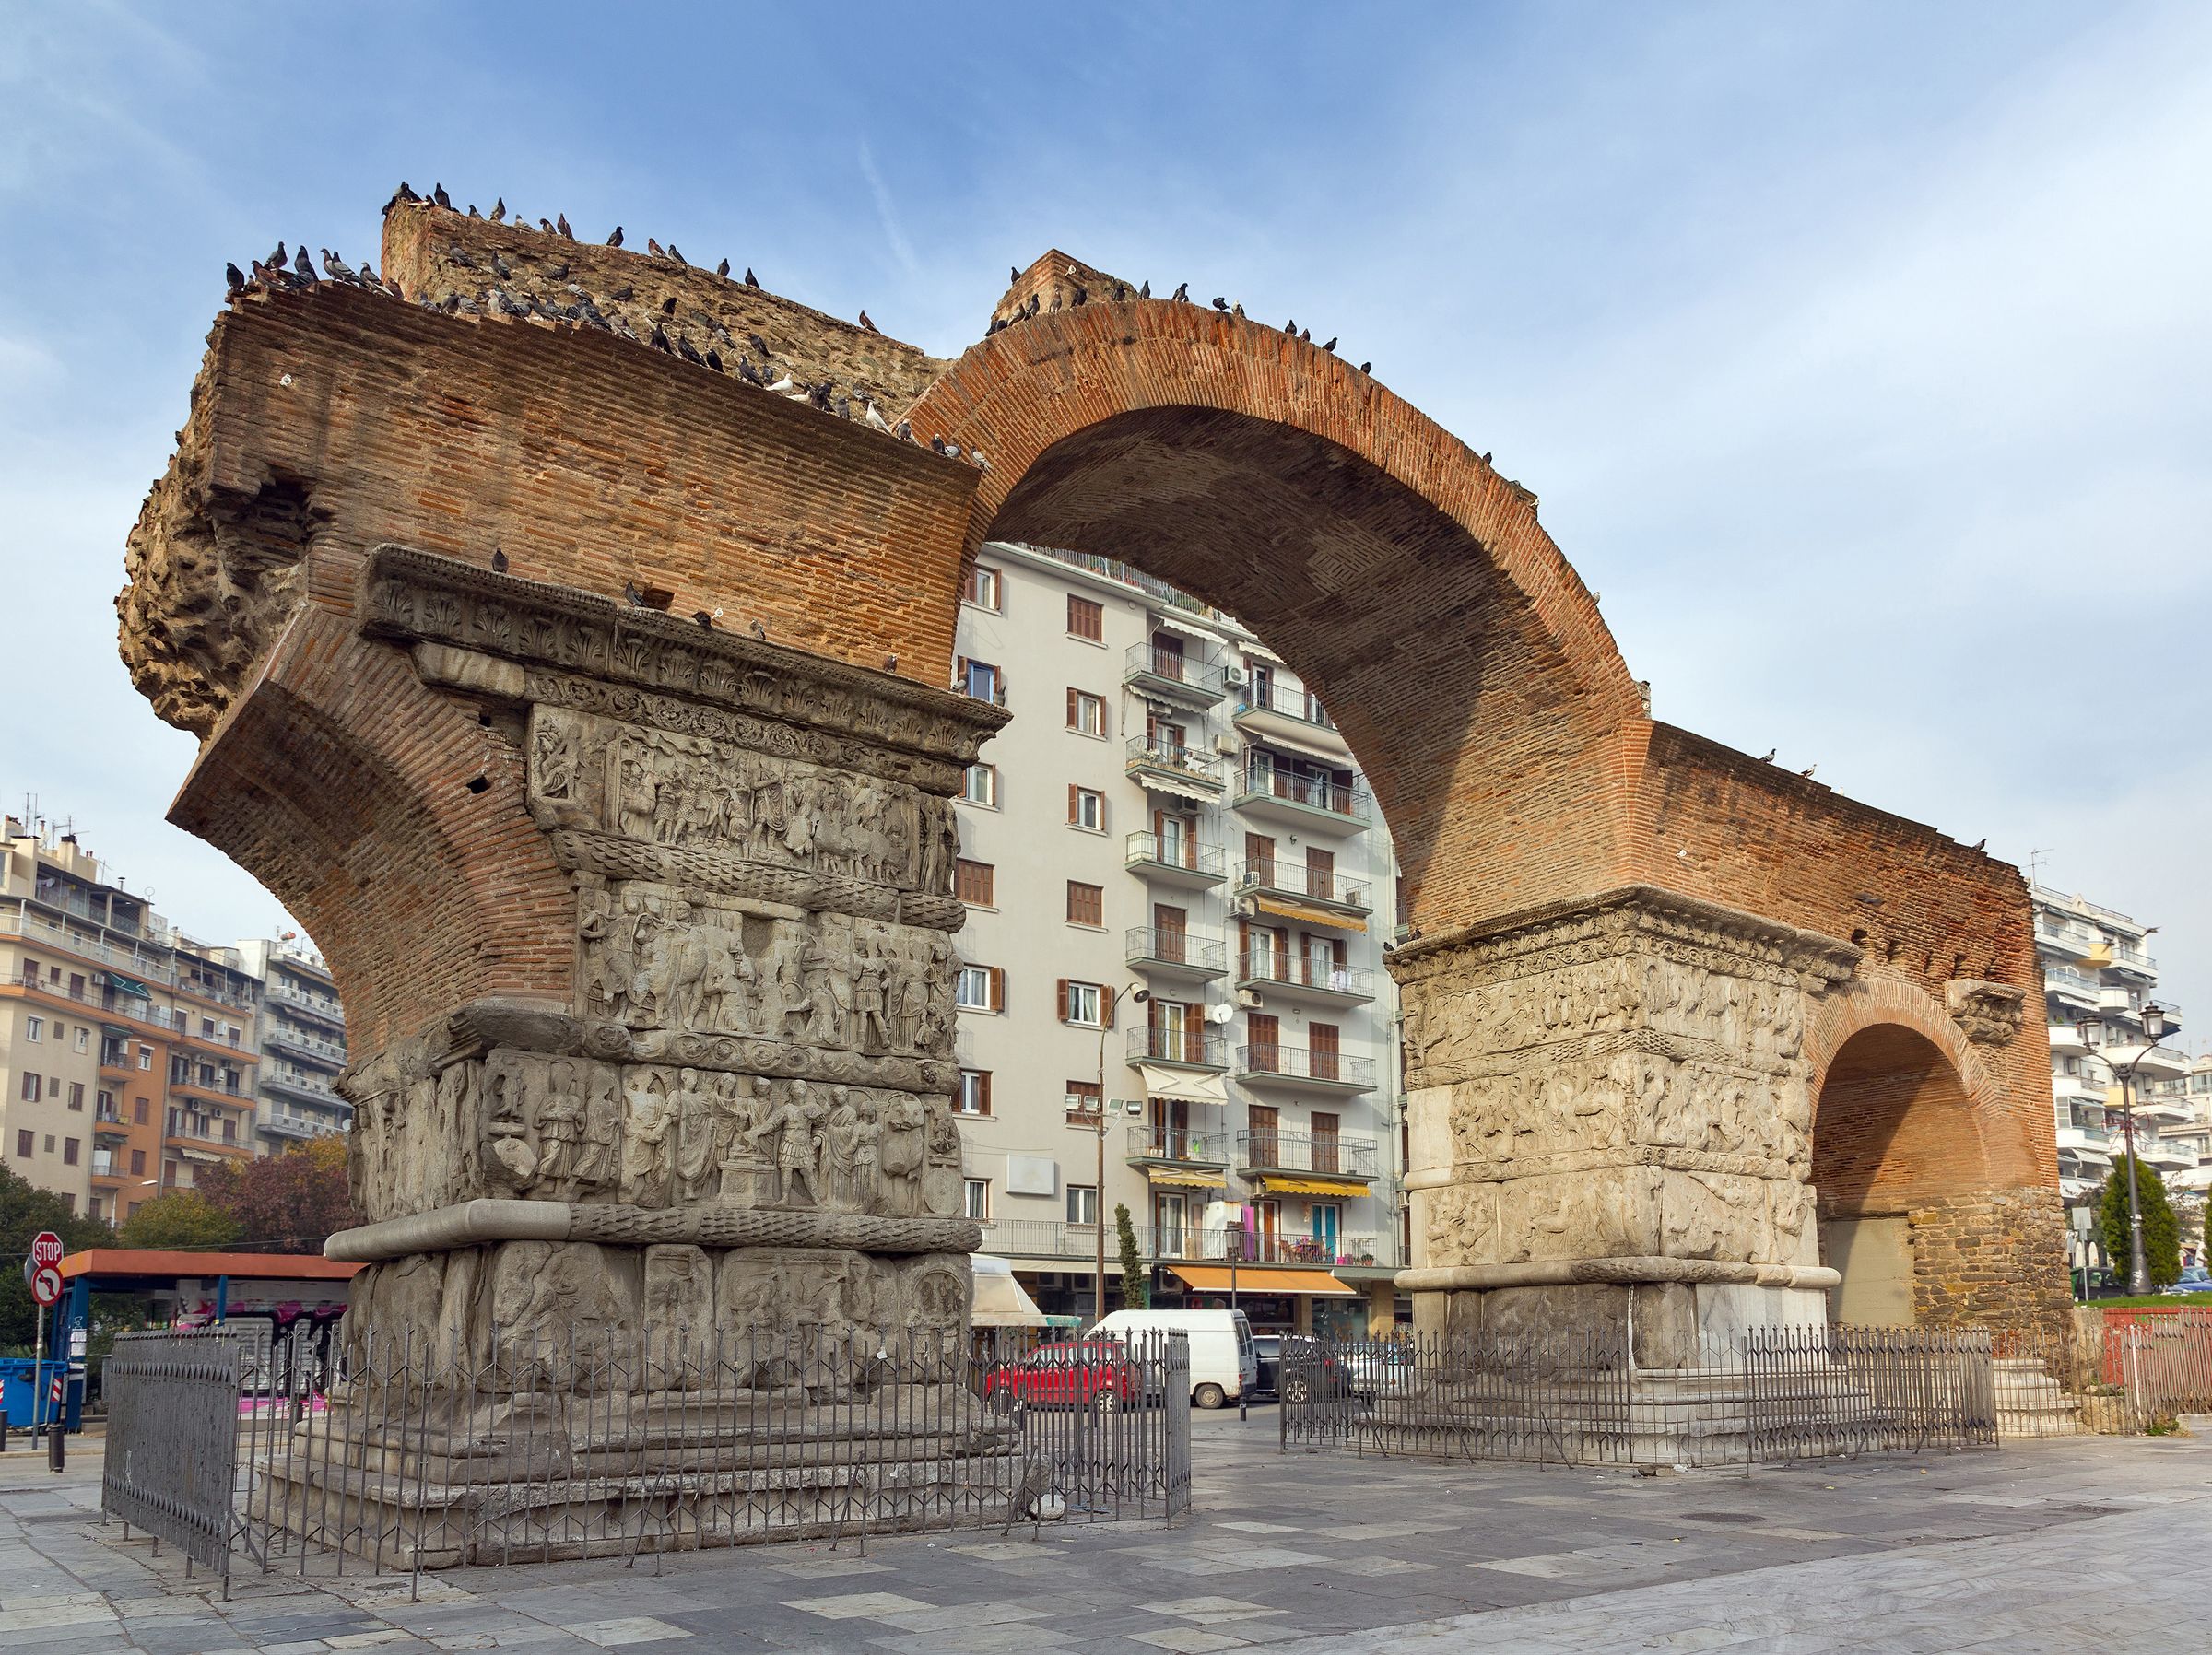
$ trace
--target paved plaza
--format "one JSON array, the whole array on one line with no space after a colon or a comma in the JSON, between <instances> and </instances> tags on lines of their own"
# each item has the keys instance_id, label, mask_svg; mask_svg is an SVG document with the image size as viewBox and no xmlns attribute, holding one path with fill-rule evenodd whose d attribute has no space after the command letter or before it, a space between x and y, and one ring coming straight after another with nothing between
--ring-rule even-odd
<instances>
[{"instance_id":1,"label":"paved plaza","mask_svg":"<svg viewBox=\"0 0 2212 1655\"><path fill-rule=\"evenodd\" d=\"M1453 1650L2169 1651L2205 1648L2205 1551L2212 1537L2212 1439L2071 1439L1959 1455L1644 1478L1623 1473L1376 1461L1332 1453L1277 1455L1272 1409L1196 1418L1197 1514L1174 1527L1046 1525L1042 1530L873 1539L861 1557L853 1542L672 1555L660 1565L602 1560L425 1575L417 1602L406 1578L235 1575L229 1603L205 1577L186 1582L181 1559L99 1525L97 1443L57 1479L27 1453L0 1459L0 1644L15 1655L387 1652L477 1649L679 1651L841 1650L941 1655L1006 1651L1187 1655L1266 1644L1286 1651Z\"/></svg>"}]
</instances>

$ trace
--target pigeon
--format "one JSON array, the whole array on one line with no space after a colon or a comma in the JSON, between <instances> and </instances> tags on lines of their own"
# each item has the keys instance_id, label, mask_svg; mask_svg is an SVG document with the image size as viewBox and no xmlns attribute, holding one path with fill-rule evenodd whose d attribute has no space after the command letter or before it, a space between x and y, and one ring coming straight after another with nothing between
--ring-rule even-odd
<instances>
[{"instance_id":1,"label":"pigeon","mask_svg":"<svg viewBox=\"0 0 2212 1655\"><path fill-rule=\"evenodd\" d=\"M667 256L680 264L688 265L688 262L677 248L672 241L667 247Z\"/></svg>"},{"instance_id":2,"label":"pigeon","mask_svg":"<svg viewBox=\"0 0 2212 1655\"><path fill-rule=\"evenodd\" d=\"M302 281L309 285L314 284L317 278L304 246L297 250L293 264L294 272Z\"/></svg>"},{"instance_id":3,"label":"pigeon","mask_svg":"<svg viewBox=\"0 0 2212 1655\"><path fill-rule=\"evenodd\" d=\"M452 206L451 199L441 183L434 182L431 198L437 206L450 210Z\"/></svg>"},{"instance_id":4,"label":"pigeon","mask_svg":"<svg viewBox=\"0 0 2212 1655\"><path fill-rule=\"evenodd\" d=\"M865 331L873 334L880 332L872 322L864 309L859 313L858 318L859 325Z\"/></svg>"},{"instance_id":5,"label":"pigeon","mask_svg":"<svg viewBox=\"0 0 2212 1655\"><path fill-rule=\"evenodd\" d=\"M805 388L797 385L789 374L785 373L767 387L768 390L789 396L797 397L806 394Z\"/></svg>"},{"instance_id":6,"label":"pigeon","mask_svg":"<svg viewBox=\"0 0 2212 1655\"><path fill-rule=\"evenodd\" d=\"M1358 371L1364 376L1371 372L1371 361L1364 361L1359 365Z\"/></svg>"},{"instance_id":7,"label":"pigeon","mask_svg":"<svg viewBox=\"0 0 2212 1655\"><path fill-rule=\"evenodd\" d=\"M624 234L622 227L618 224L608 238L606 244L609 247L618 249L623 245Z\"/></svg>"},{"instance_id":8,"label":"pigeon","mask_svg":"<svg viewBox=\"0 0 2212 1655\"><path fill-rule=\"evenodd\" d=\"M893 653L886 656L883 670L889 672L897 671L898 656Z\"/></svg>"},{"instance_id":9,"label":"pigeon","mask_svg":"<svg viewBox=\"0 0 2212 1655\"><path fill-rule=\"evenodd\" d=\"M665 257L665 251L653 237L648 236L647 251L652 256L660 257Z\"/></svg>"},{"instance_id":10,"label":"pigeon","mask_svg":"<svg viewBox=\"0 0 2212 1655\"><path fill-rule=\"evenodd\" d=\"M288 265L288 256L286 243L280 240L274 251L262 263L269 269L281 271Z\"/></svg>"},{"instance_id":11,"label":"pigeon","mask_svg":"<svg viewBox=\"0 0 2212 1655\"><path fill-rule=\"evenodd\" d=\"M650 338L650 342L653 347L665 352L673 354L673 347L660 323L655 321Z\"/></svg>"},{"instance_id":12,"label":"pigeon","mask_svg":"<svg viewBox=\"0 0 2212 1655\"><path fill-rule=\"evenodd\" d=\"M765 388L765 381L760 374L752 366L749 360L741 358L738 363L737 371L738 377L749 383Z\"/></svg>"},{"instance_id":13,"label":"pigeon","mask_svg":"<svg viewBox=\"0 0 2212 1655\"><path fill-rule=\"evenodd\" d=\"M663 317L673 319L678 300L672 295L664 299L660 307L660 312Z\"/></svg>"},{"instance_id":14,"label":"pigeon","mask_svg":"<svg viewBox=\"0 0 2212 1655\"><path fill-rule=\"evenodd\" d=\"M1309 329L1300 335L1302 343L1311 343L1311 334Z\"/></svg>"},{"instance_id":15,"label":"pigeon","mask_svg":"<svg viewBox=\"0 0 2212 1655\"><path fill-rule=\"evenodd\" d=\"M357 280L355 273L342 259L326 248L321 250L321 263L324 273L332 279L349 283Z\"/></svg>"},{"instance_id":16,"label":"pigeon","mask_svg":"<svg viewBox=\"0 0 2212 1655\"><path fill-rule=\"evenodd\" d=\"M1320 347L1325 352L1333 354L1338 342L1337 336L1332 336Z\"/></svg>"},{"instance_id":17,"label":"pigeon","mask_svg":"<svg viewBox=\"0 0 2212 1655\"><path fill-rule=\"evenodd\" d=\"M482 216L477 207L472 202L466 208L466 217L472 219L480 219Z\"/></svg>"},{"instance_id":18,"label":"pigeon","mask_svg":"<svg viewBox=\"0 0 2212 1655\"><path fill-rule=\"evenodd\" d=\"M1293 318L1286 323L1283 331L1293 336L1297 335L1299 330Z\"/></svg>"},{"instance_id":19,"label":"pigeon","mask_svg":"<svg viewBox=\"0 0 2212 1655\"><path fill-rule=\"evenodd\" d=\"M1769 752L1760 758L1759 762L1766 763L1771 763L1776 759L1778 748L1771 748Z\"/></svg>"},{"instance_id":20,"label":"pigeon","mask_svg":"<svg viewBox=\"0 0 2212 1655\"><path fill-rule=\"evenodd\" d=\"M573 241L575 239L571 229L565 217L565 214L557 214L555 221L556 231L563 238Z\"/></svg>"},{"instance_id":21,"label":"pigeon","mask_svg":"<svg viewBox=\"0 0 2212 1655\"><path fill-rule=\"evenodd\" d=\"M677 354L684 359L696 365L705 366L704 358L689 340L687 334L679 333L677 336Z\"/></svg>"},{"instance_id":22,"label":"pigeon","mask_svg":"<svg viewBox=\"0 0 2212 1655\"><path fill-rule=\"evenodd\" d=\"M702 629L712 630L712 616L709 612L702 609L693 613L692 618Z\"/></svg>"},{"instance_id":23,"label":"pigeon","mask_svg":"<svg viewBox=\"0 0 2212 1655\"><path fill-rule=\"evenodd\" d=\"M730 272L730 263L726 257L719 262L715 274L720 277L727 278Z\"/></svg>"},{"instance_id":24,"label":"pigeon","mask_svg":"<svg viewBox=\"0 0 2212 1655\"><path fill-rule=\"evenodd\" d=\"M890 424L882 415L871 398L864 398L864 419L866 424L877 430L888 432L891 429Z\"/></svg>"},{"instance_id":25,"label":"pigeon","mask_svg":"<svg viewBox=\"0 0 2212 1655\"><path fill-rule=\"evenodd\" d=\"M504 552L495 546L491 554L490 566L494 572L505 573L509 567L509 561Z\"/></svg>"},{"instance_id":26,"label":"pigeon","mask_svg":"<svg viewBox=\"0 0 2212 1655\"><path fill-rule=\"evenodd\" d=\"M1798 772L1802 778L1809 780L1813 778L1817 769L1817 764Z\"/></svg>"},{"instance_id":27,"label":"pigeon","mask_svg":"<svg viewBox=\"0 0 2212 1655\"><path fill-rule=\"evenodd\" d=\"M915 440L911 422L902 420L894 428L892 433L894 437L901 440Z\"/></svg>"},{"instance_id":28,"label":"pigeon","mask_svg":"<svg viewBox=\"0 0 2212 1655\"><path fill-rule=\"evenodd\" d=\"M1140 299L1148 299L1152 297L1149 286L1148 278L1141 284L1138 294Z\"/></svg>"},{"instance_id":29,"label":"pigeon","mask_svg":"<svg viewBox=\"0 0 2212 1655\"><path fill-rule=\"evenodd\" d=\"M247 278L234 262L226 262L226 276L228 292L234 294L241 290L247 284Z\"/></svg>"},{"instance_id":30,"label":"pigeon","mask_svg":"<svg viewBox=\"0 0 2212 1655\"><path fill-rule=\"evenodd\" d=\"M571 265L565 261L547 267L546 274L548 279L557 282L566 282L571 271Z\"/></svg>"},{"instance_id":31,"label":"pigeon","mask_svg":"<svg viewBox=\"0 0 2212 1655\"><path fill-rule=\"evenodd\" d=\"M848 420L852 417L850 399L843 397L838 397L832 405L832 410L840 418Z\"/></svg>"},{"instance_id":32,"label":"pigeon","mask_svg":"<svg viewBox=\"0 0 2212 1655\"><path fill-rule=\"evenodd\" d=\"M630 301L635 296L634 288L629 284L625 285L612 291L609 296L610 301L619 303Z\"/></svg>"},{"instance_id":33,"label":"pigeon","mask_svg":"<svg viewBox=\"0 0 2212 1655\"><path fill-rule=\"evenodd\" d=\"M746 336L747 344L765 360L772 360L772 353L763 339L756 333L748 333Z\"/></svg>"},{"instance_id":34,"label":"pigeon","mask_svg":"<svg viewBox=\"0 0 2212 1655\"><path fill-rule=\"evenodd\" d=\"M704 354L705 365L719 374L724 371L723 361L716 350L711 347Z\"/></svg>"},{"instance_id":35,"label":"pigeon","mask_svg":"<svg viewBox=\"0 0 2212 1655\"><path fill-rule=\"evenodd\" d=\"M1188 283L1184 282L1179 285L1171 297L1171 302L1187 302L1188 297Z\"/></svg>"},{"instance_id":36,"label":"pigeon","mask_svg":"<svg viewBox=\"0 0 2212 1655\"><path fill-rule=\"evenodd\" d=\"M493 273L501 282L513 280L513 271L495 249L490 254L490 263Z\"/></svg>"},{"instance_id":37,"label":"pigeon","mask_svg":"<svg viewBox=\"0 0 2212 1655\"><path fill-rule=\"evenodd\" d=\"M1231 307L1231 313L1238 319L1241 320L1245 318L1245 312L1240 301Z\"/></svg>"},{"instance_id":38,"label":"pigeon","mask_svg":"<svg viewBox=\"0 0 2212 1655\"><path fill-rule=\"evenodd\" d=\"M931 440L930 445L935 452L941 455L947 453L947 445L941 435L935 435Z\"/></svg>"},{"instance_id":39,"label":"pigeon","mask_svg":"<svg viewBox=\"0 0 2212 1655\"><path fill-rule=\"evenodd\" d=\"M744 275L744 285L757 288L760 286L751 268L747 266Z\"/></svg>"},{"instance_id":40,"label":"pigeon","mask_svg":"<svg viewBox=\"0 0 2212 1655\"><path fill-rule=\"evenodd\" d=\"M1984 851L1988 841L1986 836L1972 846L1971 850L1978 852Z\"/></svg>"},{"instance_id":41,"label":"pigeon","mask_svg":"<svg viewBox=\"0 0 2212 1655\"><path fill-rule=\"evenodd\" d=\"M831 381L825 381L820 383L807 388L807 397L812 405L824 411L831 410Z\"/></svg>"},{"instance_id":42,"label":"pigeon","mask_svg":"<svg viewBox=\"0 0 2212 1655\"><path fill-rule=\"evenodd\" d=\"M496 224L504 222L507 209L502 195L495 199L495 205L489 216L491 222Z\"/></svg>"},{"instance_id":43,"label":"pigeon","mask_svg":"<svg viewBox=\"0 0 2212 1655\"><path fill-rule=\"evenodd\" d=\"M1087 288L1077 284L1074 288L1071 308L1078 308L1088 302L1089 295Z\"/></svg>"},{"instance_id":44,"label":"pigeon","mask_svg":"<svg viewBox=\"0 0 2212 1655\"><path fill-rule=\"evenodd\" d=\"M765 640L768 636L768 626L763 622L757 619L750 623L750 631L755 638Z\"/></svg>"},{"instance_id":45,"label":"pigeon","mask_svg":"<svg viewBox=\"0 0 2212 1655\"><path fill-rule=\"evenodd\" d=\"M477 268L474 259L456 243L448 242L447 255L449 262L465 268L473 269Z\"/></svg>"},{"instance_id":46,"label":"pigeon","mask_svg":"<svg viewBox=\"0 0 2212 1655\"><path fill-rule=\"evenodd\" d=\"M643 606L644 599L642 592L635 585L634 581L626 581L624 587L624 595L629 604L635 608Z\"/></svg>"},{"instance_id":47,"label":"pigeon","mask_svg":"<svg viewBox=\"0 0 2212 1655\"><path fill-rule=\"evenodd\" d=\"M403 179L399 184L395 199L410 203L418 202L421 199L408 185Z\"/></svg>"},{"instance_id":48,"label":"pigeon","mask_svg":"<svg viewBox=\"0 0 2212 1655\"><path fill-rule=\"evenodd\" d=\"M998 332L1004 330L1009 325L1004 318L994 317L987 327L986 332L986 337L994 335Z\"/></svg>"},{"instance_id":49,"label":"pigeon","mask_svg":"<svg viewBox=\"0 0 2212 1655\"><path fill-rule=\"evenodd\" d=\"M1225 297L1217 295L1212 301L1212 307L1217 311L1225 312L1230 308Z\"/></svg>"}]
</instances>

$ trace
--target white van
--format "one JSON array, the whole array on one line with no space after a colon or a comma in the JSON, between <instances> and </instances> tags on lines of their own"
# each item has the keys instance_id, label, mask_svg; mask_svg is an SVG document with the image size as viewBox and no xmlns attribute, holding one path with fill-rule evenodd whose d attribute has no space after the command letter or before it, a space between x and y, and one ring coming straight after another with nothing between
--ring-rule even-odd
<instances>
[{"instance_id":1,"label":"white van","mask_svg":"<svg viewBox=\"0 0 2212 1655\"><path fill-rule=\"evenodd\" d=\"M1182 1332L1188 1343L1193 1403L1201 1407L1217 1410L1257 1384L1257 1361L1248 1320L1241 1309L1125 1309L1109 1313L1092 1332L1131 1342Z\"/></svg>"}]
</instances>

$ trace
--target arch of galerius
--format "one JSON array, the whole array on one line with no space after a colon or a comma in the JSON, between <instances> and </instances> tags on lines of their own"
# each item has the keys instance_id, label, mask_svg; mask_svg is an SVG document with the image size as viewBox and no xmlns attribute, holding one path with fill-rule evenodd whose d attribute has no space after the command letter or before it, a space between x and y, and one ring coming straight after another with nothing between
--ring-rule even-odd
<instances>
[{"instance_id":1,"label":"arch of galerius","mask_svg":"<svg viewBox=\"0 0 2212 1655\"><path fill-rule=\"evenodd\" d=\"M382 267L406 297L340 282L254 281L218 318L176 454L131 536L121 644L140 689L203 745L171 814L267 883L325 950L354 1028L355 1168L368 1226L332 1243L366 1271L358 1319L469 1335L528 1311L623 1338L674 1320L959 1320L967 1304L948 980L957 953L949 795L1004 713L947 691L962 569L986 535L1111 553L1242 617L1324 694L1377 791L1403 861L1410 938L1398 948L1417 1261L1403 1275L1422 1327L1617 1329L1646 1366L1688 1361L1700 1333L1825 1314L1813 1171L1816 1086L1856 1028L1895 1022L1972 1053L1957 1084L1897 1091L1913 1109L1971 1111L1975 1149L1896 1177L1926 1317L2030 1320L2064 1308L2062 1232L2030 905L2016 868L1652 718L1591 597L1539 524L1535 496L1337 357L1237 315L1148 298L1055 252L1019 275L982 341L951 362L701 269L399 200L386 209ZM1958 1135L1837 1107L1835 1165L1870 1165ZM839 1136L802 1124L843 1108Z\"/></svg>"}]
</instances>

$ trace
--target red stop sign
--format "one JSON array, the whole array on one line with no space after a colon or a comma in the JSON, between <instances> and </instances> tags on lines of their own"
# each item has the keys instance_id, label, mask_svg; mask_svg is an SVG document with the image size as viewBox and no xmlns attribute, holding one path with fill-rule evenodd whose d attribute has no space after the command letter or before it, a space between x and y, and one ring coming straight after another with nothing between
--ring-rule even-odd
<instances>
[{"instance_id":1,"label":"red stop sign","mask_svg":"<svg viewBox=\"0 0 2212 1655\"><path fill-rule=\"evenodd\" d=\"M62 1238L53 1231L41 1231L31 1243L29 1258L34 1268L58 1266L65 1254Z\"/></svg>"}]
</instances>

